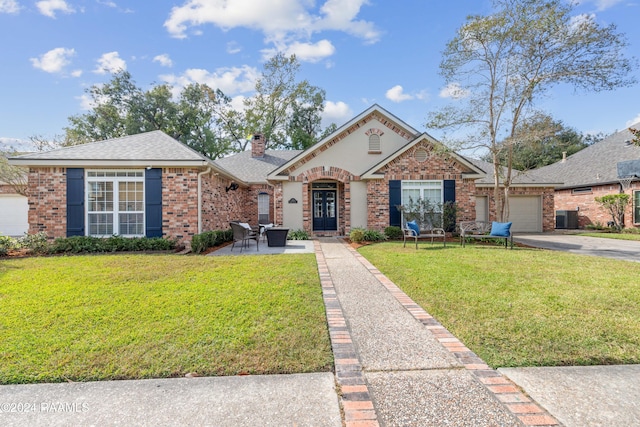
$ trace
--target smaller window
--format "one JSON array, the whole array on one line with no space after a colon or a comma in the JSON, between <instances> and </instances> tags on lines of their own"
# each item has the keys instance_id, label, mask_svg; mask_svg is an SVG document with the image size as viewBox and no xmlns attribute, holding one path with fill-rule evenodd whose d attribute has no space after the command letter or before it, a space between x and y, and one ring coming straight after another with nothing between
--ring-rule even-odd
<instances>
[{"instance_id":1,"label":"smaller window","mask_svg":"<svg viewBox=\"0 0 640 427\"><path fill-rule=\"evenodd\" d=\"M271 222L269 216L269 205L270 199L268 193L259 193L258 196L258 222L261 224L267 224Z\"/></svg>"},{"instance_id":2,"label":"smaller window","mask_svg":"<svg viewBox=\"0 0 640 427\"><path fill-rule=\"evenodd\" d=\"M584 187L582 188L578 188L572 189L572 194L587 194L592 193L592 187Z\"/></svg>"},{"instance_id":3,"label":"smaller window","mask_svg":"<svg viewBox=\"0 0 640 427\"><path fill-rule=\"evenodd\" d=\"M381 144L380 135L376 134L372 134L370 135L369 136L369 152L372 153L380 153L381 151Z\"/></svg>"}]
</instances>

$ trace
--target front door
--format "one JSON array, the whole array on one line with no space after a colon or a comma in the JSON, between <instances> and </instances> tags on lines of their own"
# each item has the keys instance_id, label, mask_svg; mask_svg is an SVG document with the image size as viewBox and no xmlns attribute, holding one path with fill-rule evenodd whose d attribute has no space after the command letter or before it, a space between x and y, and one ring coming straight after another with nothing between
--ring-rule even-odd
<instances>
[{"instance_id":1,"label":"front door","mask_svg":"<svg viewBox=\"0 0 640 427\"><path fill-rule=\"evenodd\" d=\"M337 194L336 190L313 190L313 231L336 231L337 227L336 202Z\"/></svg>"}]
</instances>

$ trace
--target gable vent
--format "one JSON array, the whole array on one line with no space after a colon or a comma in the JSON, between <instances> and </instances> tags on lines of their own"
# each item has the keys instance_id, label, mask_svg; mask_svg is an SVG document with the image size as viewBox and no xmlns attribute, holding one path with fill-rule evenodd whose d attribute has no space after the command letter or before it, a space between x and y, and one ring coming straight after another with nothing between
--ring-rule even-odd
<instances>
[{"instance_id":1,"label":"gable vent","mask_svg":"<svg viewBox=\"0 0 640 427\"><path fill-rule=\"evenodd\" d=\"M369 152L376 152L376 153L381 151L381 143L380 136L377 134L372 134L370 135L369 136Z\"/></svg>"},{"instance_id":2,"label":"gable vent","mask_svg":"<svg viewBox=\"0 0 640 427\"><path fill-rule=\"evenodd\" d=\"M423 162L427 160L428 154L426 150L421 148L419 149L417 149L414 154L414 158L419 162Z\"/></svg>"}]
</instances>

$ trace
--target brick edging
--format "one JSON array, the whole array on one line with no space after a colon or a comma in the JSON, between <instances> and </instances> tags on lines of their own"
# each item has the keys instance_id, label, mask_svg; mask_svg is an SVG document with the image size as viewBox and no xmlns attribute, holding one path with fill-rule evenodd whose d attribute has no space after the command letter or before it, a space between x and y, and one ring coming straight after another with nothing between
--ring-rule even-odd
<instances>
[{"instance_id":1,"label":"brick edging","mask_svg":"<svg viewBox=\"0 0 640 427\"><path fill-rule=\"evenodd\" d=\"M465 369L471 372L488 391L527 427L546 426L562 426L560 422L547 411L528 396L513 382L496 370L488 366L482 359L469 349L456 337L452 334L441 324L421 307L350 245L345 242L344 244L353 255L391 294L414 318L422 323L448 351L454 355L463 365Z\"/></svg>"},{"instance_id":2,"label":"brick edging","mask_svg":"<svg viewBox=\"0 0 640 427\"><path fill-rule=\"evenodd\" d=\"M314 248L322 290L326 313L331 344L334 358L336 380L340 389L339 398L343 414L343 419L345 427L379 427L377 416L362 370L340 303L337 297L334 285L320 243L314 239Z\"/></svg>"}]
</instances>

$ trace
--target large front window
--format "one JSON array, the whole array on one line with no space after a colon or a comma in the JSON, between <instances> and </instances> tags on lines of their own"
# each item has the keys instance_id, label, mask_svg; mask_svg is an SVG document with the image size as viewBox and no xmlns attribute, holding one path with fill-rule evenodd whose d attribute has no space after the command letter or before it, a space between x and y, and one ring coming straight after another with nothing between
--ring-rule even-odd
<instances>
[{"instance_id":1,"label":"large front window","mask_svg":"<svg viewBox=\"0 0 640 427\"><path fill-rule=\"evenodd\" d=\"M442 223L443 187L443 182L438 180L426 180L424 181L402 181L402 205L406 208L410 206L415 210L420 206L420 215L422 222L431 224L423 224L424 226L441 227ZM403 213L403 222L407 220L407 213L406 209ZM423 211L426 207L427 211Z\"/></svg>"},{"instance_id":2,"label":"large front window","mask_svg":"<svg viewBox=\"0 0 640 427\"><path fill-rule=\"evenodd\" d=\"M640 224L640 191L634 191L633 194L633 223L636 224Z\"/></svg>"},{"instance_id":3,"label":"large front window","mask_svg":"<svg viewBox=\"0 0 640 427\"><path fill-rule=\"evenodd\" d=\"M144 171L87 171L87 222L89 235L101 237L115 235L130 236L144 236Z\"/></svg>"}]
</instances>

